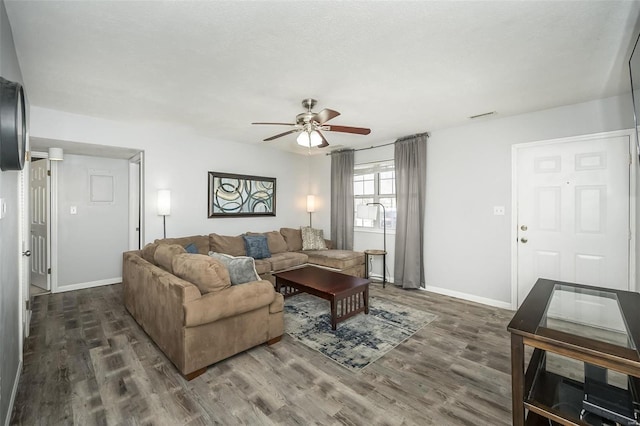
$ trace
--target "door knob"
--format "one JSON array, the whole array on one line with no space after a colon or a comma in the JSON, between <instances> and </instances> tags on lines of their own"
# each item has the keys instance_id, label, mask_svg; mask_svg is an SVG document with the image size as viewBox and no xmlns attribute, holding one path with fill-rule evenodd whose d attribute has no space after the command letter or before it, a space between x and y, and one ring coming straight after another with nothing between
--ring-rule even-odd
<instances>
[{"instance_id":1,"label":"door knob","mask_svg":"<svg viewBox=\"0 0 640 426\"><path fill-rule=\"evenodd\" d=\"M519 228L523 231L525 231L529 228L525 225L523 225Z\"/></svg>"},{"instance_id":2,"label":"door knob","mask_svg":"<svg viewBox=\"0 0 640 426\"><path fill-rule=\"evenodd\" d=\"M27 251L22 252L22 255L28 257L31 255L31 251L29 250L25 250Z\"/></svg>"},{"instance_id":3,"label":"door knob","mask_svg":"<svg viewBox=\"0 0 640 426\"><path fill-rule=\"evenodd\" d=\"M519 240L523 243L527 243L528 241L528 239L524 237L523 237Z\"/></svg>"}]
</instances>

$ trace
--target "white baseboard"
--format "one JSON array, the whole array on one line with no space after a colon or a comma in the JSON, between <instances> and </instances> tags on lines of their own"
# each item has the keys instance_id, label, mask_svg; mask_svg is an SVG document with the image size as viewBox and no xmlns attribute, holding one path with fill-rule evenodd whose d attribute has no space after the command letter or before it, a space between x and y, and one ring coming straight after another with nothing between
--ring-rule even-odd
<instances>
[{"instance_id":1,"label":"white baseboard","mask_svg":"<svg viewBox=\"0 0 640 426\"><path fill-rule=\"evenodd\" d=\"M19 382L22 370L23 363L20 359L18 366L14 384L12 390L7 413L4 424L5 426L9 426L17 393L18 387Z\"/></svg>"},{"instance_id":2,"label":"white baseboard","mask_svg":"<svg viewBox=\"0 0 640 426\"><path fill-rule=\"evenodd\" d=\"M115 278L107 279L89 282L84 283L80 283L62 286L58 286L55 293L84 289L101 286L120 283L122 282L122 277L117 277Z\"/></svg>"},{"instance_id":3,"label":"white baseboard","mask_svg":"<svg viewBox=\"0 0 640 426\"><path fill-rule=\"evenodd\" d=\"M424 290L457 298L469 301L491 306L504 309L512 310L511 303L506 302L492 299L456 291L448 289L431 286L426 286Z\"/></svg>"}]
</instances>

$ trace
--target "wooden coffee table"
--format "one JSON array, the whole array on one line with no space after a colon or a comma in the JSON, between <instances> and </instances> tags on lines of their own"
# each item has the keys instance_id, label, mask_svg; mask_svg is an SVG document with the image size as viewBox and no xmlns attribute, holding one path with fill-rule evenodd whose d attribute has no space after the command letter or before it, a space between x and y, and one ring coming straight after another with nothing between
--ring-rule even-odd
<instances>
[{"instance_id":1,"label":"wooden coffee table","mask_svg":"<svg viewBox=\"0 0 640 426\"><path fill-rule=\"evenodd\" d=\"M337 323L345 320L361 312L369 313L368 297L369 293L369 280L310 266L273 274L276 278L276 291L281 292L285 298L303 292L328 300L331 306L331 322L332 330L336 330Z\"/></svg>"}]
</instances>

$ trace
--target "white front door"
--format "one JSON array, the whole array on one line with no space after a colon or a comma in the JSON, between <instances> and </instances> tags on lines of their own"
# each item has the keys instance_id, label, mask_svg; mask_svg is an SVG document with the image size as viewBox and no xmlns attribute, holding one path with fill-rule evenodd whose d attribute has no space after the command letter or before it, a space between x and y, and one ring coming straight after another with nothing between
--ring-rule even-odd
<instances>
[{"instance_id":1,"label":"white front door","mask_svg":"<svg viewBox=\"0 0 640 426\"><path fill-rule=\"evenodd\" d=\"M48 279L48 240L47 236L48 228L49 204L48 185L48 160L44 159L33 160L30 165L30 197L29 202L30 212L29 221L30 225L31 249L31 265L30 280L31 284L46 290L50 290Z\"/></svg>"},{"instance_id":2,"label":"white front door","mask_svg":"<svg viewBox=\"0 0 640 426\"><path fill-rule=\"evenodd\" d=\"M516 161L517 197L517 306L521 304L538 278L544 278L625 290L629 290L629 186L630 170L629 135L616 136L597 136L518 148Z\"/></svg>"}]
</instances>

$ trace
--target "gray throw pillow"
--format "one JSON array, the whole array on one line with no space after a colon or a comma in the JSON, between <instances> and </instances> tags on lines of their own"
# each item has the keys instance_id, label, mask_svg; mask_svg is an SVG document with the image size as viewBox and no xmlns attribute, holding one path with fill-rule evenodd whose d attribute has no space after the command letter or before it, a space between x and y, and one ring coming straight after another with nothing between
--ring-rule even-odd
<instances>
[{"instance_id":1,"label":"gray throw pillow","mask_svg":"<svg viewBox=\"0 0 640 426\"><path fill-rule=\"evenodd\" d=\"M225 254L210 251L208 255L222 263L228 268L231 284L231 285L235 285L260 280L259 276L256 271L254 259L246 256L235 257Z\"/></svg>"},{"instance_id":2,"label":"gray throw pillow","mask_svg":"<svg viewBox=\"0 0 640 426\"><path fill-rule=\"evenodd\" d=\"M303 244L302 250L327 250L323 234L323 230L319 229L314 229L310 227L301 227L301 231Z\"/></svg>"}]
</instances>

